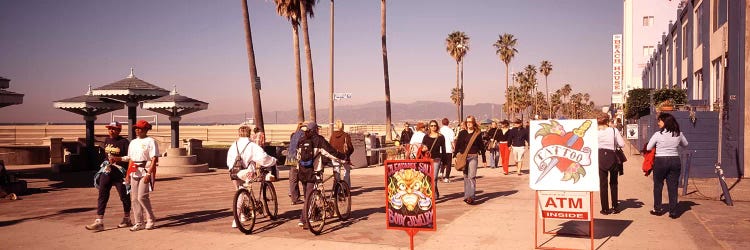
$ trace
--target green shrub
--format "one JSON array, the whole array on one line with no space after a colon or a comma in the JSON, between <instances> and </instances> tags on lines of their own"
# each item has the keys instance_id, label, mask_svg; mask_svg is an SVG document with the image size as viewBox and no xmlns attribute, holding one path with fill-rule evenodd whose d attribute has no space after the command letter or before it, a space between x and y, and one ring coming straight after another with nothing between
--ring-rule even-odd
<instances>
[{"instance_id":1,"label":"green shrub","mask_svg":"<svg viewBox=\"0 0 750 250\"><path fill-rule=\"evenodd\" d=\"M653 89L644 89L641 88L628 91L628 95L625 107L626 111L625 116L626 119L636 119L650 114L651 100L650 96Z\"/></svg>"},{"instance_id":2,"label":"green shrub","mask_svg":"<svg viewBox=\"0 0 750 250\"><path fill-rule=\"evenodd\" d=\"M658 104L671 99L673 105L687 104L687 94L686 90L682 89L658 89L653 92L653 104Z\"/></svg>"}]
</instances>

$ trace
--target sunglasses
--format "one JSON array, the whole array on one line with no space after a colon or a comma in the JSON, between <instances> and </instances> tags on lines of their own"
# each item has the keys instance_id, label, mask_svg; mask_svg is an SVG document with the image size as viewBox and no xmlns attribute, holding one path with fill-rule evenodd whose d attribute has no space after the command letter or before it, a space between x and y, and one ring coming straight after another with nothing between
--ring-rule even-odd
<instances>
[{"instance_id":1,"label":"sunglasses","mask_svg":"<svg viewBox=\"0 0 750 250\"><path fill-rule=\"evenodd\" d=\"M439 125L435 124L431 124L428 126L432 127L436 127Z\"/></svg>"}]
</instances>

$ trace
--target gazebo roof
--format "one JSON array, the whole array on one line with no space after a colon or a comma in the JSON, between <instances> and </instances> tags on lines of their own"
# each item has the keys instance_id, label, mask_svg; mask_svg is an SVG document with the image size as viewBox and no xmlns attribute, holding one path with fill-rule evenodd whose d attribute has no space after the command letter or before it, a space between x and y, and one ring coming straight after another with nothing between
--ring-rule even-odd
<instances>
[{"instance_id":1,"label":"gazebo roof","mask_svg":"<svg viewBox=\"0 0 750 250\"><path fill-rule=\"evenodd\" d=\"M91 88L87 94L75 97L60 100L53 102L53 106L56 108L83 115L97 115L124 108L124 104L110 99L92 95Z\"/></svg>"},{"instance_id":2,"label":"gazebo roof","mask_svg":"<svg viewBox=\"0 0 750 250\"><path fill-rule=\"evenodd\" d=\"M124 79L93 89L93 95L98 96L103 96L123 101L131 101L148 100L167 95L169 91L135 77L132 67L131 72L129 76Z\"/></svg>"},{"instance_id":3,"label":"gazebo roof","mask_svg":"<svg viewBox=\"0 0 750 250\"><path fill-rule=\"evenodd\" d=\"M176 88L168 95L152 100L142 102L141 107L144 109L171 116L180 116L198 111L208 109L208 103L184 96L177 94Z\"/></svg>"},{"instance_id":4,"label":"gazebo roof","mask_svg":"<svg viewBox=\"0 0 750 250\"><path fill-rule=\"evenodd\" d=\"M0 107L4 107L23 103L23 94L15 93L13 92L0 89Z\"/></svg>"}]
</instances>

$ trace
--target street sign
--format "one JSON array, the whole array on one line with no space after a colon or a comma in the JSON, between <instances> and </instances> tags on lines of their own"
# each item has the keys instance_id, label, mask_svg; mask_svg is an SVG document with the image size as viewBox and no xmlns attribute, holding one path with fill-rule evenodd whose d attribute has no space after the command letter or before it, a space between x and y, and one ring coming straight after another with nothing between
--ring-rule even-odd
<instances>
[{"instance_id":1,"label":"street sign","mask_svg":"<svg viewBox=\"0 0 750 250\"><path fill-rule=\"evenodd\" d=\"M334 100L349 99L353 98L352 97L352 93L334 93Z\"/></svg>"},{"instance_id":2,"label":"street sign","mask_svg":"<svg viewBox=\"0 0 750 250\"><path fill-rule=\"evenodd\" d=\"M258 76L257 75L255 79L256 81L255 85L256 89L261 90L261 78Z\"/></svg>"},{"instance_id":3,"label":"street sign","mask_svg":"<svg viewBox=\"0 0 750 250\"><path fill-rule=\"evenodd\" d=\"M626 135L627 139L632 140L638 139L638 124L627 124L626 127Z\"/></svg>"}]
</instances>

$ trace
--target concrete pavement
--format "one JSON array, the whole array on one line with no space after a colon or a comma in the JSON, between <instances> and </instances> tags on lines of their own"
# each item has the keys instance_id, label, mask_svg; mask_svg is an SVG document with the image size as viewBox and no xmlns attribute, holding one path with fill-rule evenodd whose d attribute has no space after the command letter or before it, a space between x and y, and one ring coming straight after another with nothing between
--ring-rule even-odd
<instances>
[{"instance_id":1,"label":"concrete pavement","mask_svg":"<svg viewBox=\"0 0 750 250\"><path fill-rule=\"evenodd\" d=\"M160 176L152 199L159 229L135 232L114 228L123 214L116 192L112 191L105 221L106 231L90 232L82 227L95 219L96 189L92 188L91 172L52 174L45 168L8 166L13 171L19 172L19 177L28 181L33 194L21 196L21 201L0 200L0 241L3 249L36 249L53 247L59 249L110 249L119 248L180 249L254 247L266 249L308 249L312 247L330 247L349 249L408 249L409 239L405 232L385 229L383 167L355 169L352 174L353 192L352 218L344 222L334 219L319 237L296 226L301 205L289 205L287 179L275 182L280 201L279 218L275 222L260 217L252 235L245 235L231 228L231 185L225 170L201 174ZM750 241L746 235L750 234L749 205L746 198L737 196L734 207L728 207L719 201L680 197L683 212L678 219L648 214L652 204L651 179L643 176L640 170L640 155L629 155L624 176L620 176L620 199L624 210L619 214L603 216L598 213L598 193L594 194L595 224L595 249L744 249ZM462 203L463 187L461 177L453 173L453 183L438 183L442 197L437 204L437 232L419 232L415 237L415 249L532 249L534 245L534 191L528 188L528 175L502 175L498 169L481 168L478 172L477 190L478 204L472 206ZM561 237L539 234L539 242L548 247L589 248L589 238ZM584 222L549 221L546 227L586 232L588 224ZM749 190L747 183L741 182L732 190ZM281 171L281 178L286 177L287 171ZM710 179L704 184L710 187Z\"/></svg>"}]
</instances>

